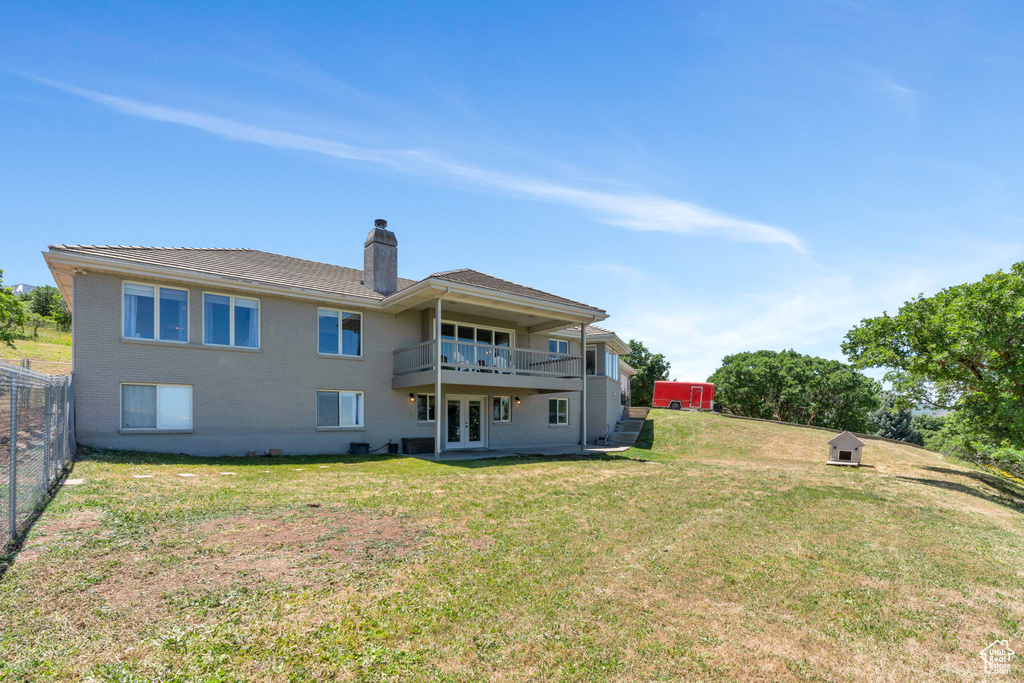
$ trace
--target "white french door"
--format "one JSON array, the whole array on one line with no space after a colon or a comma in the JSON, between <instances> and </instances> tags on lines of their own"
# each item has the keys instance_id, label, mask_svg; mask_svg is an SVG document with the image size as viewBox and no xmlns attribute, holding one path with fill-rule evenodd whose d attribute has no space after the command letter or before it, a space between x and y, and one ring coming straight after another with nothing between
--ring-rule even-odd
<instances>
[{"instance_id":1,"label":"white french door","mask_svg":"<svg viewBox=\"0 0 1024 683\"><path fill-rule=\"evenodd\" d=\"M446 440L445 448L449 450L458 449L486 448L486 426L485 413L486 397L480 396L446 396L445 427Z\"/></svg>"}]
</instances>

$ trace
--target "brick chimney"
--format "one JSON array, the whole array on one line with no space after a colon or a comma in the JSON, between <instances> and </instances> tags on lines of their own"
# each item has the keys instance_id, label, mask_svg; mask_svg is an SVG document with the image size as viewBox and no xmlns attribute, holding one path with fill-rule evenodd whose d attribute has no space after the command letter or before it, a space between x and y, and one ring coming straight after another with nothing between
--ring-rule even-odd
<instances>
[{"instance_id":1,"label":"brick chimney","mask_svg":"<svg viewBox=\"0 0 1024 683\"><path fill-rule=\"evenodd\" d=\"M364 244L364 262L363 281L364 285L383 295L388 296L396 292L398 287L397 264L397 240L393 232L387 230L387 221L382 219L375 219L374 227L368 234Z\"/></svg>"}]
</instances>

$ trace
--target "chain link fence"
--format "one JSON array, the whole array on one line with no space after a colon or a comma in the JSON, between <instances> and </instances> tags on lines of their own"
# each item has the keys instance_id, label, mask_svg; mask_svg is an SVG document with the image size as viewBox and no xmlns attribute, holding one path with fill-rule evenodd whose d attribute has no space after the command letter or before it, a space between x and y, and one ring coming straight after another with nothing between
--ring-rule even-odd
<instances>
[{"instance_id":1,"label":"chain link fence","mask_svg":"<svg viewBox=\"0 0 1024 683\"><path fill-rule=\"evenodd\" d=\"M19 539L29 525L34 514L46 499L53 485L64 473L75 452L73 409L73 379L70 375L55 376L44 374L0 360L0 550Z\"/></svg>"},{"instance_id":2,"label":"chain link fence","mask_svg":"<svg viewBox=\"0 0 1024 683\"><path fill-rule=\"evenodd\" d=\"M26 359L19 360L1 359L5 362L14 363L23 368L34 370L40 373L52 375L70 375L72 364L68 362L31 359Z\"/></svg>"}]
</instances>

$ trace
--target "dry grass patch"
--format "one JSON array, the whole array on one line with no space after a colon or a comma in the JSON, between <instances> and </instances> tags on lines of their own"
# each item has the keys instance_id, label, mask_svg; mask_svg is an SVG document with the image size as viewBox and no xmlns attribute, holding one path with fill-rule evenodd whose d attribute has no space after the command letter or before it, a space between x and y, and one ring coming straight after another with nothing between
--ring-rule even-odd
<instances>
[{"instance_id":1,"label":"dry grass patch","mask_svg":"<svg viewBox=\"0 0 1024 683\"><path fill-rule=\"evenodd\" d=\"M312 587L329 586L339 581L339 574L396 560L419 548L423 541L422 529L393 517L376 517L340 511L325 511L318 514L293 514L264 517L240 515L219 518L196 526L154 534L154 541L164 549L157 560L142 552L126 559L125 570L108 577L92 590L111 607L126 607L137 603L145 608L155 608L167 595L185 586L192 590L216 590L239 584L251 587L276 582L284 585Z\"/></svg>"},{"instance_id":2,"label":"dry grass patch","mask_svg":"<svg viewBox=\"0 0 1024 683\"><path fill-rule=\"evenodd\" d=\"M917 449L871 442L864 457L871 468L845 469L824 466L826 433L696 414L655 412L646 430L650 448L589 460L532 458L447 464L402 458L262 459L229 462L138 454L92 454L75 466L86 484L61 491L0 583L0 679L146 681L478 681L689 681L984 680L977 652L998 636L1022 653L1024 616L1024 493L977 470ZM200 475L188 481L174 476L183 470Z\"/></svg>"}]
</instances>

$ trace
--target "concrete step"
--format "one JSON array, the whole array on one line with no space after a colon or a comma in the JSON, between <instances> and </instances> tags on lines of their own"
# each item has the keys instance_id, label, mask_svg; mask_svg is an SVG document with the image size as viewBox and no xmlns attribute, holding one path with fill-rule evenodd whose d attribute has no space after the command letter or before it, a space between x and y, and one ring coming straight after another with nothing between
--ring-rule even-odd
<instances>
[{"instance_id":1,"label":"concrete step","mask_svg":"<svg viewBox=\"0 0 1024 683\"><path fill-rule=\"evenodd\" d=\"M650 408L646 407L638 407L634 406L632 407L625 407L623 410L623 418L634 419L639 419L643 420L647 418Z\"/></svg>"},{"instance_id":2,"label":"concrete step","mask_svg":"<svg viewBox=\"0 0 1024 683\"><path fill-rule=\"evenodd\" d=\"M634 446L636 439L636 435L616 434L612 433L607 440L607 445L615 447L624 446Z\"/></svg>"}]
</instances>

